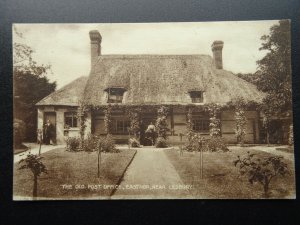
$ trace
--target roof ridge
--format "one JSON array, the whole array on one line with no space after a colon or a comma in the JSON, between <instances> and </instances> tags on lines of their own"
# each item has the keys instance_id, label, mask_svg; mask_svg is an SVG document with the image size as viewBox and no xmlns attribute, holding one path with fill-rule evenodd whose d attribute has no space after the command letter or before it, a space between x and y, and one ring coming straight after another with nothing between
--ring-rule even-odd
<instances>
[{"instance_id":1,"label":"roof ridge","mask_svg":"<svg viewBox=\"0 0 300 225\"><path fill-rule=\"evenodd\" d=\"M101 55L97 58L99 59L104 58L172 58L189 57L207 57L212 58L212 56L205 54L108 54L106 55Z\"/></svg>"}]
</instances>

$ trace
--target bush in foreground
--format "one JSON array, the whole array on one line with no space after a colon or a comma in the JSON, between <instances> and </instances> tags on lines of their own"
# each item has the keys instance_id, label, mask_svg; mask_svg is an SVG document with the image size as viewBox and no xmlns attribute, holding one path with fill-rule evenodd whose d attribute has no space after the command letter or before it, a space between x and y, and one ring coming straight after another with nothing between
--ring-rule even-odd
<instances>
[{"instance_id":1,"label":"bush in foreground","mask_svg":"<svg viewBox=\"0 0 300 225\"><path fill-rule=\"evenodd\" d=\"M95 151L97 147L97 144L99 137L95 135L89 134L88 134L86 139L83 142L83 151L90 152Z\"/></svg>"},{"instance_id":2,"label":"bush in foreground","mask_svg":"<svg viewBox=\"0 0 300 225\"><path fill-rule=\"evenodd\" d=\"M100 145L102 147L102 151L105 152L118 152L120 151L116 148L115 143L115 142L112 135L108 134L106 137L102 138L100 137L98 141L98 145ZM100 141L101 144L99 144Z\"/></svg>"},{"instance_id":3,"label":"bush in foreground","mask_svg":"<svg viewBox=\"0 0 300 225\"><path fill-rule=\"evenodd\" d=\"M81 139L77 137L69 137L66 141L66 150L69 151L79 151L79 148Z\"/></svg>"},{"instance_id":4,"label":"bush in foreground","mask_svg":"<svg viewBox=\"0 0 300 225\"><path fill-rule=\"evenodd\" d=\"M203 137L201 134L193 133L195 134L191 135L190 141L184 147L185 150L188 151L205 151L218 152L220 151L225 152L230 150L228 149L225 141L222 137L214 136L207 138Z\"/></svg>"},{"instance_id":5,"label":"bush in foreground","mask_svg":"<svg viewBox=\"0 0 300 225\"><path fill-rule=\"evenodd\" d=\"M209 152L210 151L214 152L221 151L225 152L230 150L228 149L224 139L220 137L212 137L206 140L206 148Z\"/></svg>"},{"instance_id":6,"label":"bush in foreground","mask_svg":"<svg viewBox=\"0 0 300 225\"><path fill-rule=\"evenodd\" d=\"M251 184L258 183L262 185L265 197L269 197L269 186L274 177L280 176L283 176L290 172L288 172L287 164L283 162L283 156L272 156L264 158L258 158L255 154L251 154L248 152L247 156L242 159L239 155L237 160L234 161L234 165L237 167L238 165L241 175L248 175L248 180Z\"/></svg>"}]
</instances>

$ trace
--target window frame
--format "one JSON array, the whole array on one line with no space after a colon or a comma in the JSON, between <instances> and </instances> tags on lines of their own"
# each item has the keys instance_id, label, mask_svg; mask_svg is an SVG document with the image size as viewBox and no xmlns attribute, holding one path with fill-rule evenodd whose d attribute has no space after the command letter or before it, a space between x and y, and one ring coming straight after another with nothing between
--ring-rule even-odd
<instances>
[{"instance_id":1,"label":"window frame","mask_svg":"<svg viewBox=\"0 0 300 225\"><path fill-rule=\"evenodd\" d=\"M201 91L197 91L193 90L195 91L189 91L189 93L192 103L203 103L204 101L203 93L205 92ZM200 97L196 97L196 95L200 95Z\"/></svg>"},{"instance_id":2,"label":"window frame","mask_svg":"<svg viewBox=\"0 0 300 225\"><path fill-rule=\"evenodd\" d=\"M64 129L66 129L66 126L69 126L69 128L78 128L78 119L77 112L71 111L73 112L64 112ZM71 126L65 122L67 121L66 119L67 117L71 117L71 125L73 126ZM76 126L74 126L74 121L76 121ZM69 113L70 115L70 116L68 115Z\"/></svg>"},{"instance_id":3,"label":"window frame","mask_svg":"<svg viewBox=\"0 0 300 225\"><path fill-rule=\"evenodd\" d=\"M130 120L127 118L112 118L112 134L116 134L127 135L129 134L129 132L127 128L130 127ZM118 128L123 127L120 129Z\"/></svg>"},{"instance_id":4,"label":"window frame","mask_svg":"<svg viewBox=\"0 0 300 225\"><path fill-rule=\"evenodd\" d=\"M107 103L121 103L123 102L124 94L126 91L127 90L121 87L110 87L112 88L108 88L105 90L107 93ZM114 98L111 97L116 97Z\"/></svg>"},{"instance_id":5,"label":"window frame","mask_svg":"<svg viewBox=\"0 0 300 225\"><path fill-rule=\"evenodd\" d=\"M210 128L209 127L210 122L208 118L201 118L197 117L192 119L193 126L192 128L194 132L199 133L209 133ZM196 127L198 127L201 129L196 129Z\"/></svg>"}]
</instances>

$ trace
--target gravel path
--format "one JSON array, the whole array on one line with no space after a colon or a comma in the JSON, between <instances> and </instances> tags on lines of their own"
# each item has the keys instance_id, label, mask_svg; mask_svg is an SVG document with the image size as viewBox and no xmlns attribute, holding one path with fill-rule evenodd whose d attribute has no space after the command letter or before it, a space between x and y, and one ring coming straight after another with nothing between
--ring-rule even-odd
<instances>
[{"instance_id":1,"label":"gravel path","mask_svg":"<svg viewBox=\"0 0 300 225\"><path fill-rule=\"evenodd\" d=\"M128 168L122 181L119 187L115 193L112 197L112 199L149 199L184 198L188 196L190 187L188 185L184 185L177 172L165 154L163 149L158 149L151 147L143 147L145 148L138 149L135 157L132 162Z\"/></svg>"}]
</instances>

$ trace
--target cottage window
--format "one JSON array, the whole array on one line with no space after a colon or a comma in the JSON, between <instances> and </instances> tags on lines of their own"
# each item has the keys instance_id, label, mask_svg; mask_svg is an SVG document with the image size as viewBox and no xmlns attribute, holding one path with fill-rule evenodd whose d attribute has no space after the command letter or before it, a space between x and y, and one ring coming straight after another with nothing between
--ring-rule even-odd
<instances>
[{"instance_id":1,"label":"cottage window","mask_svg":"<svg viewBox=\"0 0 300 225\"><path fill-rule=\"evenodd\" d=\"M194 103L202 103L203 101L203 92L201 91L191 91L189 93L193 104Z\"/></svg>"},{"instance_id":2,"label":"cottage window","mask_svg":"<svg viewBox=\"0 0 300 225\"><path fill-rule=\"evenodd\" d=\"M113 120L113 125L112 130L114 134L128 134L128 127L130 127L130 122L129 120L119 119L115 119L117 120Z\"/></svg>"},{"instance_id":3,"label":"cottage window","mask_svg":"<svg viewBox=\"0 0 300 225\"><path fill-rule=\"evenodd\" d=\"M69 128L76 127L78 126L77 119L77 113L75 112L66 112L65 115L65 127L71 127Z\"/></svg>"},{"instance_id":4,"label":"cottage window","mask_svg":"<svg viewBox=\"0 0 300 225\"><path fill-rule=\"evenodd\" d=\"M209 120L205 119L195 119L197 120L193 120L193 130L196 132L209 132Z\"/></svg>"},{"instance_id":5,"label":"cottage window","mask_svg":"<svg viewBox=\"0 0 300 225\"><path fill-rule=\"evenodd\" d=\"M123 99L124 92L127 91L123 88L110 88L106 89L106 90L108 94L107 104L108 103L122 103Z\"/></svg>"}]
</instances>

